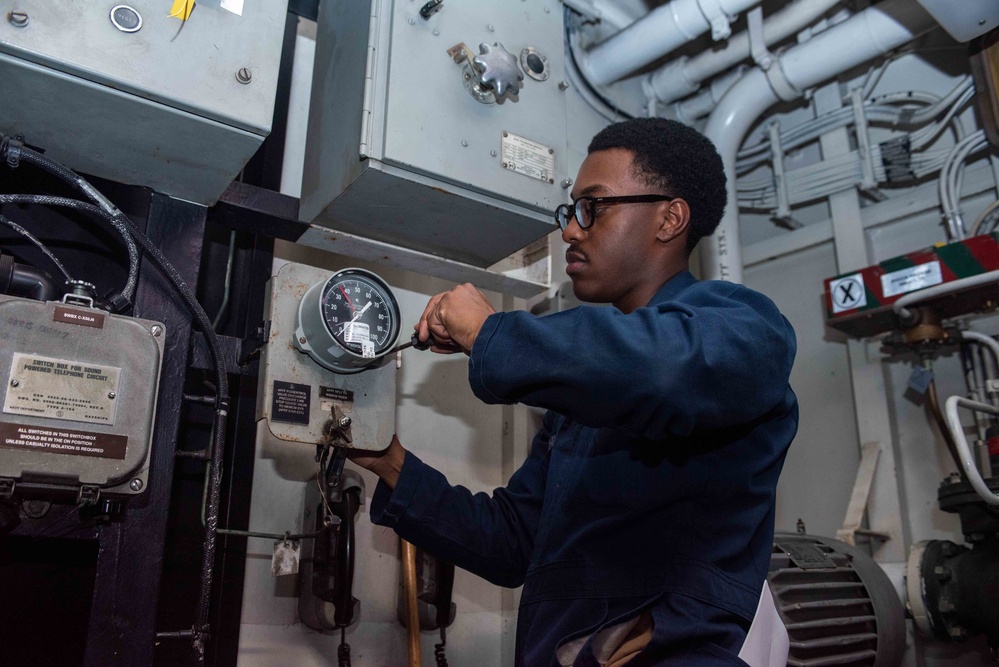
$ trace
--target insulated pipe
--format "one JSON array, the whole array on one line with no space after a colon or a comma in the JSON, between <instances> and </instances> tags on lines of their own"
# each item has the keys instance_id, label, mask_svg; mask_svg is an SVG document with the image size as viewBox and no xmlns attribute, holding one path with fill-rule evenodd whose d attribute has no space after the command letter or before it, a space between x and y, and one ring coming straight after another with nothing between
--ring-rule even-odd
<instances>
[{"instance_id":1,"label":"insulated pipe","mask_svg":"<svg viewBox=\"0 0 999 667\"><path fill-rule=\"evenodd\" d=\"M761 0L672 0L589 50L580 58L580 67L587 78L593 85L604 85L609 84L671 52L712 29L716 39L725 39L729 35L728 18L756 5Z\"/></svg>"},{"instance_id":2,"label":"insulated pipe","mask_svg":"<svg viewBox=\"0 0 999 667\"><path fill-rule=\"evenodd\" d=\"M661 103L665 104L696 93L702 82L733 67L751 56L751 47L748 32L743 32L730 38L722 50L706 50L693 57L684 56L667 64L643 80L643 88L647 96L654 97ZM764 22L763 31L764 42L769 45L779 42L805 28L842 1L840 0L799 0L775 13Z\"/></svg>"},{"instance_id":3,"label":"insulated pipe","mask_svg":"<svg viewBox=\"0 0 999 667\"><path fill-rule=\"evenodd\" d=\"M974 457L965 437L963 427L958 412L959 407L987 413L999 417L999 410L993 406L968 399L962 396L952 396L946 400L946 413L950 431L958 450L959 460L969 482L979 497L988 504L994 506L999 506L999 496L991 491L983 479L975 463Z\"/></svg>"},{"instance_id":4,"label":"insulated pipe","mask_svg":"<svg viewBox=\"0 0 999 667\"><path fill-rule=\"evenodd\" d=\"M713 80L708 87L697 94L667 107L660 115L689 124L710 114L727 92L745 73L750 68L740 65Z\"/></svg>"},{"instance_id":5,"label":"insulated pipe","mask_svg":"<svg viewBox=\"0 0 999 667\"><path fill-rule=\"evenodd\" d=\"M836 75L906 43L936 24L919 4L908 0L884 0L809 40L786 51L769 70L784 92L787 101L800 97L804 91ZM767 73L755 67L729 91L709 118L704 134L716 145L722 158L728 183L727 205L721 223L709 243L702 245L702 266L705 277L742 282L742 263L738 224L738 205L736 187L736 159L738 150L750 128L766 110L781 99L774 90Z\"/></svg>"}]
</instances>

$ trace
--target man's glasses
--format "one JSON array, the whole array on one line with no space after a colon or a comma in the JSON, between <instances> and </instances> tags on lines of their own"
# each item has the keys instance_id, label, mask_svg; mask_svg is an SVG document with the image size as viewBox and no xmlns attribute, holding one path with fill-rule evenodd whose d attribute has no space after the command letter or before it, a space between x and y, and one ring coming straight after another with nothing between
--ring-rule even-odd
<instances>
[{"instance_id":1,"label":"man's glasses","mask_svg":"<svg viewBox=\"0 0 999 667\"><path fill-rule=\"evenodd\" d=\"M664 201L672 201L674 197L655 194L636 195L607 197L580 196L573 204L561 204L555 209L554 216L561 230L565 230L573 216L581 229L587 229L592 225L599 205L600 206L629 203L650 203Z\"/></svg>"}]
</instances>

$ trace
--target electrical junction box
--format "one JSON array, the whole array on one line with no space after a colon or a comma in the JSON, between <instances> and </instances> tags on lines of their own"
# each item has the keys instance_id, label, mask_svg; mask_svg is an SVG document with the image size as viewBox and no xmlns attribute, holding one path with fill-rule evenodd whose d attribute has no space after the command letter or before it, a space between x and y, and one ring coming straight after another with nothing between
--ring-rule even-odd
<instances>
[{"instance_id":1,"label":"electrical junction box","mask_svg":"<svg viewBox=\"0 0 999 667\"><path fill-rule=\"evenodd\" d=\"M199 0L187 21L170 16L171 2L121 4L88 0L47 0L43 2L0 1L0 82L0 134L23 135L26 144L41 148L50 157L78 171L124 183L145 186L172 196L205 205L214 203L268 135L271 127L288 1Z\"/></svg>"},{"instance_id":2,"label":"electrical junction box","mask_svg":"<svg viewBox=\"0 0 999 667\"><path fill-rule=\"evenodd\" d=\"M415 2L411 0L323 0L320 12L300 214L301 219L334 229L482 267L489 266L557 228L551 211L566 200L566 115L562 5L548 0L457 2Z\"/></svg>"},{"instance_id":3,"label":"electrical junction box","mask_svg":"<svg viewBox=\"0 0 999 667\"><path fill-rule=\"evenodd\" d=\"M828 325L854 337L865 337L887 332L899 326L891 305L904 295L918 290L999 269L999 234L995 232L947 244L942 244L883 261L860 271L826 279L824 296ZM999 282L959 290L919 304L933 307L943 319L971 313L994 310L999 302Z\"/></svg>"},{"instance_id":4,"label":"electrical junction box","mask_svg":"<svg viewBox=\"0 0 999 667\"><path fill-rule=\"evenodd\" d=\"M291 480L308 480L317 473L316 446L329 443L334 417L349 417L350 442L342 446L364 449L381 450L388 446L396 428L396 367L394 354L385 364L358 372L338 373L323 367L300 349L298 316L303 297L317 284L322 285L331 275L330 271L296 263L285 263L269 281L265 303L266 341L261 353L260 380L257 408L257 439L263 458L272 459L279 476Z\"/></svg>"},{"instance_id":5,"label":"electrical junction box","mask_svg":"<svg viewBox=\"0 0 999 667\"><path fill-rule=\"evenodd\" d=\"M126 496L141 493L146 488L165 332L162 323L116 315L88 307L57 302L40 302L0 294L0 481L26 495L74 494L81 498Z\"/></svg>"}]
</instances>

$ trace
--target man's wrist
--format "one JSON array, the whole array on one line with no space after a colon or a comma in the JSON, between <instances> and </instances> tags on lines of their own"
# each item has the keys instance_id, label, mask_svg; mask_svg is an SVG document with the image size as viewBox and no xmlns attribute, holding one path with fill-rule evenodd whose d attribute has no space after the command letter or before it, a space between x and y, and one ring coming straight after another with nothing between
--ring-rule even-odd
<instances>
[{"instance_id":1,"label":"man's wrist","mask_svg":"<svg viewBox=\"0 0 999 667\"><path fill-rule=\"evenodd\" d=\"M379 477L379 479L392 489L394 489L398 481L403 465L406 453L404 448L397 441L393 441L383 456L378 459L368 468Z\"/></svg>"}]
</instances>

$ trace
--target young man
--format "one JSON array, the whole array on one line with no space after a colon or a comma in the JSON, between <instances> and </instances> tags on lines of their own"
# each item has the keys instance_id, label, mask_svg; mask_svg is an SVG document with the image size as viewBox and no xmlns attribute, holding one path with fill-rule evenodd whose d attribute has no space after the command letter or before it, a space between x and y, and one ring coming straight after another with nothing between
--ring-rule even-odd
<instances>
[{"instance_id":1,"label":"young man","mask_svg":"<svg viewBox=\"0 0 999 667\"><path fill-rule=\"evenodd\" d=\"M469 381L476 396L488 403L519 402L548 409L527 461L492 497L453 486L394 439L384 453L353 453L352 458L381 477L371 505L371 517L411 542L497 584L523 587L517 632L517 666L586 665L735 665L767 574L773 538L775 488L784 457L797 428L797 400L787 384L795 351L794 331L769 299L738 284L696 280L688 271L689 256L698 240L716 229L727 197L721 161L710 141L685 125L661 119L639 119L608 126L593 139L572 193L574 204L557 208L574 293L581 301L613 304L613 308L582 307L540 318L525 312L495 313L483 295L467 283L431 299L417 327L421 340L433 333L438 353L460 350L469 355Z\"/></svg>"}]
</instances>

